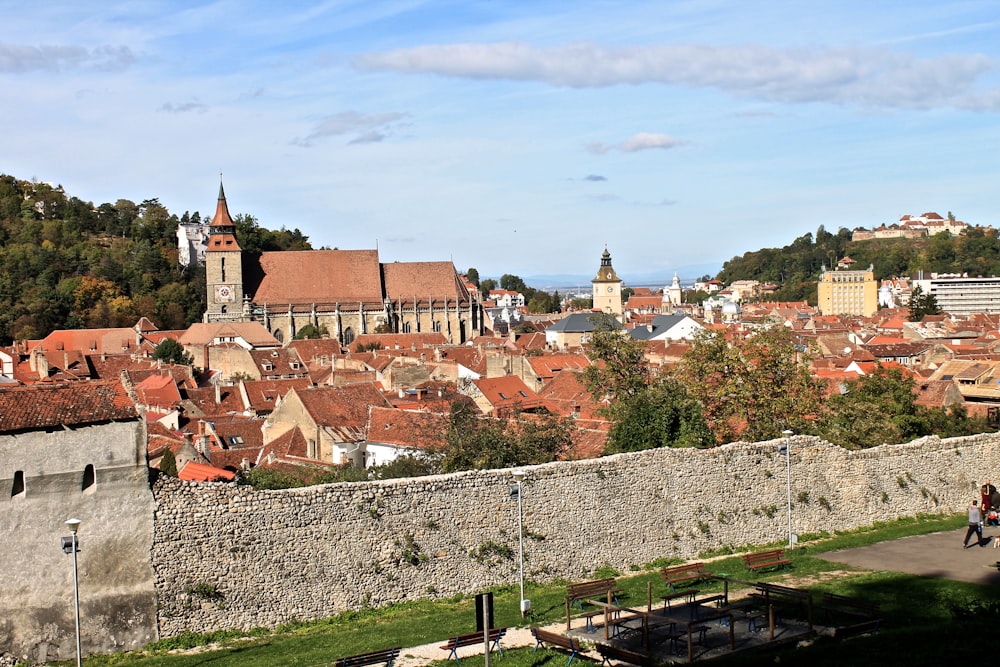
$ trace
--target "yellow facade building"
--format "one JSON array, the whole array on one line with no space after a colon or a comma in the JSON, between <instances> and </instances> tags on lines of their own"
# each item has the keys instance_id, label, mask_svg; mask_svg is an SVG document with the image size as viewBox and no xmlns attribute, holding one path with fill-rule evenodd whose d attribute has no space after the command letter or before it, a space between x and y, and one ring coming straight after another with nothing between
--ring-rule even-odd
<instances>
[{"instance_id":1,"label":"yellow facade building","mask_svg":"<svg viewBox=\"0 0 1000 667\"><path fill-rule=\"evenodd\" d=\"M823 315L852 315L868 317L878 311L878 285L874 276L873 265L866 270L827 270L825 266L818 282L818 308Z\"/></svg>"}]
</instances>

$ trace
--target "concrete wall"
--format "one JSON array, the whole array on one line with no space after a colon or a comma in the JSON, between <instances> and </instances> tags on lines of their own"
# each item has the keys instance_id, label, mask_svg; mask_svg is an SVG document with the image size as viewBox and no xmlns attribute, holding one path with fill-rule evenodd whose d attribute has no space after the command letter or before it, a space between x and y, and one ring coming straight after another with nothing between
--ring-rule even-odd
<instances>
[{"instance_id":1,"label":"concrete wall","mask_svg":"<svg viewBox=\"0 0 1000 667\"><path fill-rule=\"evenodd\" d=\"M72 556L63 552L60 537L71 535L64 522L71 518L80 518L78 565L84 654L138 648L156 639L156 606L150 550L152 546L154 499L149 487L145 455L145 428L139 421L64 430L0 436L0 653L7 652L32 662L71 658L76 655ZM18 470L25 479L23 494L12 495L12 484ZM94 466L94 484L83 490L84 472L88 464Z\"/></svg>"},{"instance_id":2,"label":"concrete wall","mask_svg":"<svg viewBox=\"0 0 1000 667\"><path fill-rule=\"evenodd\" d=\"M517 504L509 499L510 471L500 470L381 482L351 483L282 491L258 491L231 485L185 483L165 478L153 489L158 501L153 551L160 634L273 625L292 619L311 619L365 606L417 598L474 592L498 584L517 584ZM589 578L598 567L611 567L623 573L662 557L696 558L704 550L787 541L786 459L775 451L778 442L732 444L710 450L666 449L530 467L524 489L526 578L537 580ZM944 441L935 438L852 453L809 437L792 438L791 474L792 520L795 533L831 532L918 513L961 512L976 494L979 484L1000 466L1000 436L991 434Z\"/></svg>"}]
</instances>

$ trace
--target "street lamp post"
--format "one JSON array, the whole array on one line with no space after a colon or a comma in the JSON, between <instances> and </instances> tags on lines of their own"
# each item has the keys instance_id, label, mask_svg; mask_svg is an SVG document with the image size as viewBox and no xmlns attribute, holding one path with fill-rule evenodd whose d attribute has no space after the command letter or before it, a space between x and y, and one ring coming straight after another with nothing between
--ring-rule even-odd
<instances>
[{"instance_id":1,"label":"street lamp post","mask_svg":"<svg viewBox=\"0 0 1000 667\"><path fill-rule=\"evenodd\" d=\"M786 461L786 485L787 507L788 537L788 547L792 549L794 539L792 531L791 508L790 470L790 439L794 432L790 430L785 430L781 432L785 440L784 445Z\"/></svg>"},{"instance_id":2,"label":"street lamp post","mask_svg":"<svg viewBox=\"0 0 1000 667\"><path fill-rule=\"evenodd\" d=\"M79 592L78 565L77 554L79 550L78 530L82 520L72 518L65 522L71 533L71 537L62 537L62 547L65 553L72 553L73 559L74 607L75 611L76 657L76 663L77 667L81 667L82 663Z\"/></svg>"},{"instance_id":3,"label":"street lamp post","mask_svg":"<svg viewBox=\"0 0 1000 667\"><path fill-rule=\"evenodd\" d=\"M530 608L530 600L525 599L524 590L524 561L523 538L523 519L522 496L522 482L525 477L525 472L522 470L515 470L512 474L515 481L515 485L512 489L512 495L516 495L518 510L519 561L520 606L522 619L526 616L527 612Z\"/></svg>"}]
</instances>

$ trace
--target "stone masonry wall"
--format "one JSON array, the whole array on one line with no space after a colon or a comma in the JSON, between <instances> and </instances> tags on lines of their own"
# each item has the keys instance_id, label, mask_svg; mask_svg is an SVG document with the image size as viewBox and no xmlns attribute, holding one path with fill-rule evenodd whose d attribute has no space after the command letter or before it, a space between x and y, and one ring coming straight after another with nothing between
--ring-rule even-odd
<instances>
[{"instance_id":1,"label":"stone masonry wall","mask_svg":"<svg viewBox=\"0 0 1000 667\"><path fill-rule=\"evenodd\" d=\"M167 478L157 482L153 560L161 636L220 628L244 628L324 617L346 610L417 598L476 592L495 585L517 585L517 503L509 498L510 470L496 470L399 480L339 484L280 491L258 491L234 485L186 483ZM523 490L526 578L584 580L604 565L623 572L664 557L696 558L704 550L787 541L786 459L773 442L736 443L708 450L664 449L528 467ZM946 440L930 437L911 443L851 452L807 436L791 438L792 531L799 534L848 529L902 516L962 512L985 479L1000 469L1000 434Z\"/></svg>"}]
</instances>

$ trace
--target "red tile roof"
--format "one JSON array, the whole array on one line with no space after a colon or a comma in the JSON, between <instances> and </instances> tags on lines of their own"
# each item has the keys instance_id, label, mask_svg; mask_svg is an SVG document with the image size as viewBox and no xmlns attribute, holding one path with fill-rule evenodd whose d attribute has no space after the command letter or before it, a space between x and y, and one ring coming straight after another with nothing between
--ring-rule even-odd
<instances>
[{"instance_id":1,"label":"red tile roof","mask_svg":"<svg viewBox=\"0 0 1000 667\"><path fill-rule=\"evenodd\" d=\"M359 303L382 303L382 286L378 254L377 250L311 250L264 252L260 257L260 267L263 273L252 299L259 305L277 305L298 304L303 305L341 303L348 307L355 307ZM412 290L418 282L408 285L408 292Z\"/></svg>"},{"instance_id":2,"label":"red tile roof","mask_svg":"<svg viewBox=\"0 0 1000 667\"><path fill-rule=\"evenodd\" d=\"M235 477L235 473L224 469L218 468L214 466L190 461L178 472L178 478L187 481L199 481L203 482L218 481L232 481Z\"/></svg>"},{"instance_id":3,"label":"red tile roof","mask_svg":"<svg viewBox=\"0 0 1000 667\"><path fill-rule=\"evenodd\" d=\"M430 449L440 446L444 443L449 424L448 415L426 412L420 412L390 408L372 407L370 410L367 431L367 441L423 449Z\"/></svg>"},{"instance_id":4,"label":"red tile roof","mask_svg":"<svg viewBox=\"0 0 1000 667\"><path fill-rule=\"evenodd\" d=\"M140 418L137 409L119 382L78 382L69 384L39 385L20 387L0 388L0 432L10 432L49 429L64 426L75 426L113 421L134 420Z\"/></svg>"}]
</instances>

